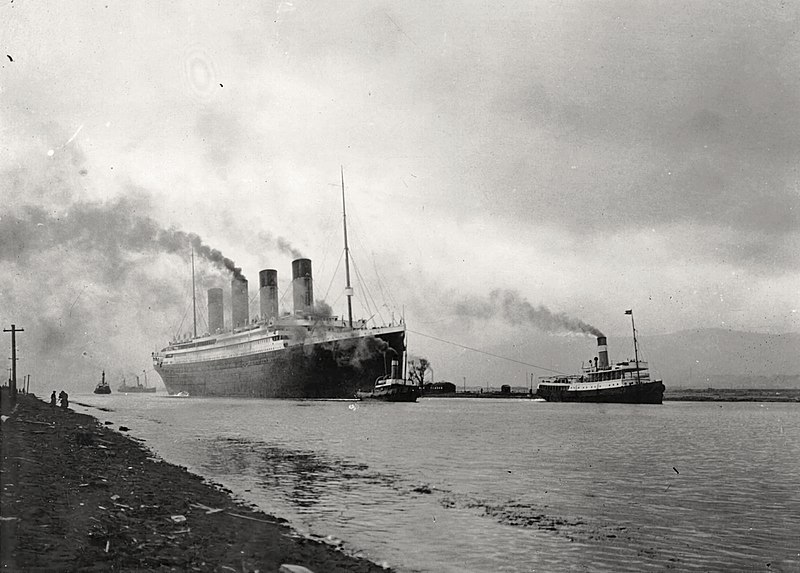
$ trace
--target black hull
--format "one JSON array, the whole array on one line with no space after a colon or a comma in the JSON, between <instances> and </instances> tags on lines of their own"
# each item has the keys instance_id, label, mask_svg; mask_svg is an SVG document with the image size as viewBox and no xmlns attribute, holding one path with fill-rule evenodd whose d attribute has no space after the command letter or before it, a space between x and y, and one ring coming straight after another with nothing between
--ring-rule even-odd
<instances>
[{"instance_id":1,"label":"black hull","mask_svg":"<svg viewBox=\"0 0 800 573\"><path fill-rule=\"evenodd\" d=\"M392 358L400 357L405 349L404 329L365 337L359 336L343 340L301 344L279 350L246 356L227 358L204 362L155 365L155 370L161 377L169 394L184 392L193 397L202 396L262 398L318 399L353 398L358 389L372 386L377 378L388 373Z\"/></svg>"},{"instance_id":2,"label":"black hull","mask_svg":"<svg viewBox=\"0 0 800 573\"><path fill-rule=\"evenodd\" d=\"M665 387L663 383L659 381L604 389L574 390L570 391L565 388L554 388L540 385L537 391L538 396L550 402L572 402L605 403L650 404L662 404Z\"/></svg>"},{"instance_id":3,"label":"black hull","mask_svg":"<svg viewBox=\"0 0 800 573\"><path fill-rule=\"evenodd\" d=\"M111 389L108 387L103 388L99 387L94 390L95 395L96 394L111 394Z\"/></svg>"},{"instance_id":4,"label":"black hull","mask_svg":"<svg viewBox=\"0 0 800 573\"><path fill-rule=\"evenodd\" d=\"M151 387L126 387L120 386L117 391L120 393L156 393L156 387L149 388Z\"/></svg>"},{"instance_id":5,"label":"black hull","mask_svg":"<svg viewBox=\"0 0 800 573\"><path fill-rule=\"evenodd\" d=\"M356 393L356 397L360 400L371 400L389 402L415 402L420 394L419 387L411 385L398 385L400 384L389 387L365 392L360 391Z\"/></svg>"}]
</instances>

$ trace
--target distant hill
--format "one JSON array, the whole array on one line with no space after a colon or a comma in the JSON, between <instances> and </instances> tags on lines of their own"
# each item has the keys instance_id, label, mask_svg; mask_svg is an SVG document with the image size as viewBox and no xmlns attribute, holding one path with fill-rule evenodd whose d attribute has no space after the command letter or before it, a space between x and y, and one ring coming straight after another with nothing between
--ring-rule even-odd
<instances>
[{"instance_id":1,"label":"distant hill","mask_svg":"<svg viewBox=\"0 0 800 573\"><path fill-rule=\"evenodd\" d=\"M640 346L655 373L671 386L693 388L715 387L720 388L800 388L800 333L767 334L719 329L696 329L671 334L641 337Z\"/></svg>"}]
</instances>

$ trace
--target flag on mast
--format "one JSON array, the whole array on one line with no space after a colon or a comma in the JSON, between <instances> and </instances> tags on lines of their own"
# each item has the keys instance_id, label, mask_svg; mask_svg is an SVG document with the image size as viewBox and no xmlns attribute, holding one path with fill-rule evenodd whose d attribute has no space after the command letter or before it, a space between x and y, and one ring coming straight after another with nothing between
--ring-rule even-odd
<instances>
[{"instance_id":1,"label":"flag on mast","mask_svg":"<svg viewBox=\"0 0 800 573\"><path fill-rule=\"evenodd\" d=\"M629 310L625 310L625 314L627 315L631 315L632 313L632 309L627 309Z\"/></svg>"}]
</instances>

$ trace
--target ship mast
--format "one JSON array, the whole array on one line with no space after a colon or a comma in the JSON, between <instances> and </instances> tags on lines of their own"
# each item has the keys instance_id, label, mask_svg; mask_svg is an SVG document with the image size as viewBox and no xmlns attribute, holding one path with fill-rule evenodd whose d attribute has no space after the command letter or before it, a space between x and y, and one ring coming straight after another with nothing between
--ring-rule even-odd
<instances>
[{"instance_id":1,"label":"ship mast","mask_svg":"<svg viewBox=\"0 0 800 573\"><path fill-rule=\"evenodd\" d=\"M192 246L191 258L192 268L192 287L193 309L193 337L196 338L197 336L196 305L195 279L194 256L194 251Z\"/></svg>"},{"instance_id":2,"label":"ship mast","mask_svg":"<svg viewBox=\"0 0 800 573\"><path fill-rule=\"evenodd\" d=\"M635 327L634 319L632 310L626 310L626 314L630 315L632 324L633 337L635 356L636 369L637 383L641 383L640 380L639 364L638 355L638 346Z\"/></svg>"},{"instance_id":3,"label":"ship mast","mask_svg":"<svg viewBox=\"0 0 800 573\"><path fill-rule=\"evenodd\" d=\"M345 190L343 171L343 166L341 166L342 201L343 209L343 219L344 241L345 258L346 286L345 293L347 297L348 315L348 323L350 328L353 328L352 307L352 302L353 290L351 285L349 261L349 252L346 219Z\"/></svg>"}]
</instances>

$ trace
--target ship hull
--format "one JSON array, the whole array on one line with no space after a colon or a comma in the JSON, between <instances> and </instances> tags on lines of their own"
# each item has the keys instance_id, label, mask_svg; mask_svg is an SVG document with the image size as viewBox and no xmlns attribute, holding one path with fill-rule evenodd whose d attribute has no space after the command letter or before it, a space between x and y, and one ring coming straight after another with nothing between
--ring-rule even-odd
<instances>
[{"instance_id":1,"label":"ship hull","mask_svg":"<svg viewBox=\"0 0 800 573\"><path fill-rule=\"evenodd\" d=\"M405 348L404 329L391 332L383 332L374 336L356 336L339 340L293 345L277 350L255 354L194 363L168 364L155 364L154 368L162 379L169 394L184 392L192 396L208 396L254 398L321 399L347 398L353 399L358 388L372 386L376 378L387 373L392 359L401 356Z\"/></svg>"},{"instance_id":2,"label":"ship hull","mask_svg":"<svg viewBox=\"0 0 800 573\"><path fill-rule=\"evenodd\" d=\"M573 402L606 403L651 404L662 404L665 387L660 380L646 383L598 389L594 388L586 389L568 389L564 387L554 387L540 385L537 391L538 396L550 402Z\"/></svg>"},{"instance_id":3,"label":"ship hull","mask_svg":"<svg viewBox=\"0 0 800 573\"><path fill-rule=\"evenodd\" d=\"M128 387L120 386L117 391L120 393L155 393L157 388L153 387Z\"/></svg>"},{"instance_id":4,"label":"ship hull","mask_svg":"<svg viewBox=\"0 0 800 573\"><path fill-rule=\"evenodd\" d=\"M388 387L375 389L371 391L360 391L356 393L356 397L360 400L372 400L388 402L415 402L420 395L419 386L398 384L394 384Z\"/></svg>"}]
</instances>

